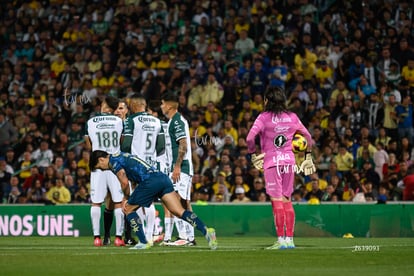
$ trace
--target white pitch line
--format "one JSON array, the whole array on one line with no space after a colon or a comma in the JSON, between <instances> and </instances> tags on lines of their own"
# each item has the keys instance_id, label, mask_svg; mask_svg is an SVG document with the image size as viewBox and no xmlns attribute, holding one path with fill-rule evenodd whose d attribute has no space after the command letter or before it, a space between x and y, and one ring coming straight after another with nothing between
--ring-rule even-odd
<instances>
[{"instance_id":1,"label":"white pitch line","mask_svg":"<svg viewBox=\"0 0 414 276\"><path fill-rule=\"evenodd\" d=\"M89 251L87 252L73 253L72 255L105 255L109 254L113 255L126 254L135 254L139 253L150 254L162 254L200 252L207 252L224 251L231 252L256 251L265 250L265 247L256 247L252 248L231 246L219 246L218 250L211 250L207 247L203 247L187 249L183 248L174 248L162 250L129 250L128 247L116 249L116 251L110 250L110 247L105 247L97 248L91 247L81 248L82 251ZM6 256L17 255L21 252L28 251L53 251L53 254L68 254L67 250L77 249L73 247L41 247L31 246L29 247L0 247L1 249L0 256ZM294 250L330 250L334 249L351 250L355 249L356 246L374 246L367 244L361 245L357 244L352 246L333 247L323 246L325 247L301 246L297 246ZM393 247L414 247L414 245L407 244L393 245L380 245L376 245L381 249ZM292 251L291 249L281 250L282 251Z\"/></svg>"}]
</instances>

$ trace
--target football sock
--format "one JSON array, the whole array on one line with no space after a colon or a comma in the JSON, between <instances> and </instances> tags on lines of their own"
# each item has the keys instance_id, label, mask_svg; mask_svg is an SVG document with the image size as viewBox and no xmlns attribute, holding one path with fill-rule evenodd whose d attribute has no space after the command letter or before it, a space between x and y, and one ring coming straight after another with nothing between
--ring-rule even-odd
<instances>
[{"instance_id":1,"label":"football sock","mask_svg":"<svg viewBox=\"0 0 414 276\"><path fill-rule=\"evenodd\" d=\"M101 208L98 206L91 206L90 212L91 218L92 227L94 236L100 236L100 224L101 212Z\"/></svg>"},{"instance_id":2,"label":"football sock","mask_svg":"<svg viewBox=\"0 0 414 276\"><path fill-rule=\"evenodd\" d=\"M131 232L131 227L129 222L127 218L126 217L125 215L124 218L124 230L125 240L129 240L132 239Z\"/></svg>"},{"instance_id":3,"label":"football sock","mask_svg":"<svg viewBox=\"0 0 414 276\"><path fill-rule=\"evenodd\" d=\"M284 235L285 215L283 202L281 201L273 200L275 201L271 201L272 205L274 220L276 231L278 237L283 237Z\"/></svg>"},{"instance_id":4,"label":"football sock","mask_svg":"<svg viewBox=\"0 0 414 276\"><path fill-rule=\"evenodd\" d=\"M104 210L104 236L106 237L110 237L110 230L112 226L114 211L106 208Z\"/></svg>"},{"instance_id":5,"label":"football sock","mask_svg":"<svg viewBox=\"0 0 414 276\"><path fill-rule=\"evenodd\" d=\"M135 212L133 212L127 215L128 222L129 221L131 226L131 230L135 233L141 243L148 243L145 236L142 223L137 213Z\"/></svg>"},{"instance_id":6,"label":"football sock","mask_svg":"<svg viewBox=\"0 0 414 276\"><path fill-rule=\"evenodd\" d=\"M187 240L192 241L194 241L194 227L192 226L193 225L187 222L184 222L184 226L187 238Z\"/></svg>"},{"instance_id":7,"label":"football sock","mask_svg":"<svg viewBox=\"0 0 414 276\"><path fill-rule=\"evenodd\" d=\"M122 208L115 208L114 212L115 214L116 232L116 236L122 236L124 228L124 214L122 210Z\"/></svg>"},{"instance_id":8,"label":"football sock","mask_svg":"<svg viewBox=\"0 0 414 276\"><path fill-rule=\"evenodd\" d=\"M201 231L203 235L204 237L207 233L207 228L205 224L198 218L196 214L190 211L187 210L186 209L182 215L182 219L187 222L192 226L196 228L200 231ZM194 232L193 230L192 238L194 239ZM191 238L190 236L189 238Z\"/></svg>"},{"instance_id":9,"label":"football sock","mask_svg":"<svg viewBox=\"0 0 414 276\"><path fill-rule=\"evenodd\" d=\"M288 201L290 202L284 202L284 207L286 223L286 236L289 237L293 237L295 220L295 212L293 207L292 202Z\"/></svg>"},{"instance_id":10,"label":"football sock","mask_svg":"<svg viewBox=\"0 0 414 276\"><path fill-rule=\"evenodd\" d=\"M146 223L145 228L145 232L147 240L151 240L152 242L154 232L155 220L155 209L154 204L151 204L151 206L147 208L145 208L145 217Z\"/></svg>"},{"instance_id":11,"label":"football sock","mask_svg":"<svg viewBox=\"0 0 414 276\"><path fill-rule=\"evenodd\" d=\"M172 232L174 223L174 218L170 217L165 217L164 220L164 224L165 230L164 240L171 240L172 236Z\"/></svg>"},{"instance_id":12,"label":"football sock","mask_svg":"<svg viewBox=\"0 0 414 276\"><path fill-rule=\"evenodd\" d=\"M184 239L186 239L187 238L185 230L184 222L181 218L175 217L174 216L174 221L178 234L179 238Z\"/></svg>"}]
</instances>

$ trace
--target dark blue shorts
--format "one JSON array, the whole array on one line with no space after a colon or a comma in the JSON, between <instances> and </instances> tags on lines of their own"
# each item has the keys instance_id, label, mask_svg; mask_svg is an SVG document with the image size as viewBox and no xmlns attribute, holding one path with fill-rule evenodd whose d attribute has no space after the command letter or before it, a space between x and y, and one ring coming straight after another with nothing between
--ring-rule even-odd
<instances>
[{"instance_id":1,"label":"dark blue shorts","mask_svg":"<svg viewBox=\"0 0 414 276\"><path fill-rule=\"evenodd\" d=\"M160 198L164 195L169 193L174 192L173 184L170 179L166 174L160 172L156 172L151 174L150 178L138 184L134 191L130 196L128 200L128 204L133 205L137 205L145 207L149 207L155 199Z\"/></svg>"}]
</instances>

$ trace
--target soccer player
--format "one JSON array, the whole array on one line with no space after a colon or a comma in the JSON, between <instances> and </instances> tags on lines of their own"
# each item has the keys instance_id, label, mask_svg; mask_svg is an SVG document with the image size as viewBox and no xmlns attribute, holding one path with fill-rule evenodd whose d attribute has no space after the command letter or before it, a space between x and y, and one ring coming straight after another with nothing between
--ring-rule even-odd
<instances>
[{"instance_id":1,"label":"soccer player","mask_svg":"<svg viewBox=\"0 0 414 276\"><path fill-rule=\"evenodd\" d=\"M123 152L130 153L137 156L145 161L152 166L156 166L157 162L157 156L162 154L165 150L165 137L163 133L163 129L161 125L161 121L157 118L146 112L147 103L144 97L139 94L134 94L130 97L129 108L131 113L125 121L124 125L123 140L121 148ZM148 207L138 209L139 215L146 221L145 230L146 238L152 246L155 221L155 207L153 203Z\"/></svg>"},{"instance_id":2,"label":"soccer player","mask_svg":"<svg viewBox=\"0 0 414 276\"><path fill-rule=\"evenodd\" d=\"M172 156L171 168L171 172L170 176L176 191L181 199L181 203L183 208L189 211L192 211L190 202L191 198L191 192L193 169L190 138L188 122L178 111L178 97L172 93L165 93L162 98L160 107L163 114L169 119L168 124L168 131L170 139L171 147L166 149L171 151L170 156ZM173 224L169 224L165 223L165 228L164 245L195 245L194 228L186 222L177 218L173 218L179 234L179 239L173 243L171 243L172 228ZM168 212L166 212L165 216L167 220L173 216Z\"/></svg>"},{"instance_id":3,"label":"soccer player","mask_svg":"<svg viewBox=\"0 0 414 276\"><path fill-rule=\"evenodd\" d=\"M314 173L316 169L311 158L312 139L310 134L295 113L291 112L287 109L285 91L279 87L271 87L265 92L264 106L264 111L256 119L248 134L247 139L248 150L251 154L251 159L254 166L259 169L264 169L264 175L266 183L266 193L270 196L276 230L278 238L276 243L266 249L279 249L294 248L293 235L294 231L295 215L291 200L291 196L293 192L296 166L295 159L291 144L293 136L297 132L303 134L308 141L308 145L305 159L299 167L307 175ZM258 135L260 138L260 145L262 154L256 156L256 145L255 140Z\"/></svg>"},{"instance_id":4,"label":"soccer player","mask_svg":"<svg viewBox=\"0 0 414 276\"><path fill-rule=\"evenodd\" d=\"M110 192L106 197L105 204L106 206L104 212L104 234L103 245L110 245L110 230L112 226L114 210L114 204L111 198ZM120 99L118 105L117 109L112 113L119 117L124 121L127 117L129 111L126 100ZM127 245L135 245L137 242L132 238L130 226L125 216L124 223L124 243Z\"/></svg>"},{"instance_id":5,"label":"soccer player","mask_svg":"<svg viewBox=\"0 0 414 276\"><path fill-rule=\"evenodd\" d=\"M91 190L91 199L92 203L91 210L91 218L94 237L94 246L102 246L103 243L100 237L100 229L101 207L109 189L114 205L114 210L116 227L116 237L114 242L115 246L121 246L126 245L122 239L124 219L124 214L121 206L123 195L120 183L115 175L109 171L94 170L91 174L90 182ZM87 149L98 150L103 150L107 152L114 153L120 152L121 136L123 128L123 123L121 118L112 114L117 109L119 101L116 97L107 96L101 105L101 112L87 121L85 139Z\"/></svg>"},{"instance_id":6,"label":"soccer player","mask_svg":"<svg viewBox=\"0 0 414 276\"><path fill-rule=\"evenodd\" d=\"M149 103L148 109L148 113L160 119L164 134L165 138L165 148L168 149L171 147L171 142L168 131L168 123L162 119L163 115L161 111L159 102L154 102ZM157 156L157 169L165 174L170 175L171 169L170 171L170 166L172 159L170 150L165 150L164 153ZM164 235L155 226L154 235L154 243L162 241L164 239ZM173 224L173 217L164 217L164 227L169 229L170 234L172 230ZM164 214L169 212L167 208L163 205L164 210ZM171 233L170 235L171 238Z\"/></svg>"},{"instance_id":7,"label":"soccer player","mask_svg":"<svg viewBox=\"0 0 414 276\"><path fill-rule=\"evenodd\" d=\"M149 207L157 197L159 197L172 214L186 221L201 231L206 238L211 249L215 250L218 245L214 228L209 228L199 219L195 213L184 209L180 203L179 196L174 191L173 185L169 177L141 159L136 156L127 153L113 154L109 154L104 151L98 150L91 153L90 166L91 170L111 170L118 178L121 184L124 195L123 205L123 209L132 228L139 239L139 243L130 249L147 249L151 247L146 238L143 229L141 221L136 211L140 207ZM136 183L137 185L132 194L130 194L129 181Z\"/></svg>"}]
</instances>

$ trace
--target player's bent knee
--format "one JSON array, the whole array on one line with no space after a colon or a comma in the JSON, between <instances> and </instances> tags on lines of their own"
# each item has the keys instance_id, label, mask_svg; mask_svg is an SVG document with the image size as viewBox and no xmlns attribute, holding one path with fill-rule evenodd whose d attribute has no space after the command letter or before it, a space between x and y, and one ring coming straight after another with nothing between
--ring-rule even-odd
<instances>
[{"instance_id":1,"label":"player's bent knee","mask_svg":"<svg viewBox=\"0 0 414 276\"><path fill-rule=\"evenodd\" d=\"M188 207L187 200L186 200L182 198L180 198L180 201L181 205L184 209L188 209Z\"/></svg>"},{"instance_id":2,"label":"player's bent knee","mask_svg":"<svg viewBox=\"0 0 414 276\"><path fill-rule=\"evenodd\" d=\"M137 205L132 205L126 204L124 211L124 213L127 215L132 213L137 211L136 210L140 207Z\"/></svg>"}]
</instances>

